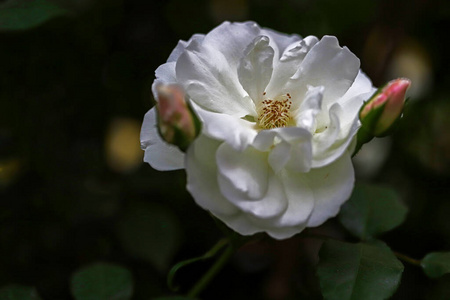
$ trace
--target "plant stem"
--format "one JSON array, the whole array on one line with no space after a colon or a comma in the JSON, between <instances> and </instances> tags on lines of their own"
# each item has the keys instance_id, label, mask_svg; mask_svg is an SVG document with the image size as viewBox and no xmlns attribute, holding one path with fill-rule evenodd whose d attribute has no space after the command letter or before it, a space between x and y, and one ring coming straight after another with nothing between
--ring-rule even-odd
<instances>
[{"instance_id":1,"label":"plant stem","mask_svg":"<svg viewBox=\"0 0 450 300\"><path fill-rule=\"evenodd\" d=\"M182 261L173 266L169 273L167 277L167 284L170 289L174 292L178 290L178 287L174 286L174 278L178 270L190 264L203 260L205 260L214 256L225 246L230 242L226 239L221 239L207 252L202 256Z\"/></svg>"},{"instance_id":2,"label":"plant stem","mask_svg":"<svg viewBox=\"0 0 450 300\"><path fill-rule=\"evenodd\" d=\"M421 266L421 261L416 259L414 259L404 254L397 252L394 251L395 256L401 260L402 260L413 265L417 266Z\"/></svg>"},{"instance_id":3,"label":"plant stem","mask_svg":"<svg viewBox=\"0 0 450 300\"><path fill-rule=\"evenodd\" d=\"M230 244L224 251L222 254L206 273L203 276L191 289L188 293L188 297L195 297L203 291L206 287L219 271L223 268L226 263L231 257L234 252L234 247Z\"/></svg>"}]
</instances>

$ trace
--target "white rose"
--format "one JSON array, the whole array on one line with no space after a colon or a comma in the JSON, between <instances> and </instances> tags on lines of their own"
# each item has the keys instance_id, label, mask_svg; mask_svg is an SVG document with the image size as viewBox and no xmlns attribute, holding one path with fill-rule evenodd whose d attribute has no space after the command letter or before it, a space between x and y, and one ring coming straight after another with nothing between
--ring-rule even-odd
<instances>
[{"instance_id":1,"label":"white rose","mask_svg":"<svg viewBox=\"0 0 450 300\"><path fill-rule=\"evenodd\" d=\"M232 229L243 235L265 232L277 239L288 238L308 227L318 226L338 213L341 205L350 197L354 184L354 171L351 159L356 133L359 127L358 112L362 104L375 91L370 81L361 71L359 59L345 47L340 47L335 37L325 36L320 40L312 35L303 39L296 35L287 35L263 28L252 22L240 23L225 22L205 35L194 35L188 42L180 41L169 57L168 61L157 69L154 85L175 83L183 86L192 106L203 123L202 133L190 146L185 155L174 146L166 144L157 134L154 108L146 114L141 134L141 143L145 153L144 160L158 170L187 169L187 188L198 205L209 211Z\"/></svg>"}]
</instances>

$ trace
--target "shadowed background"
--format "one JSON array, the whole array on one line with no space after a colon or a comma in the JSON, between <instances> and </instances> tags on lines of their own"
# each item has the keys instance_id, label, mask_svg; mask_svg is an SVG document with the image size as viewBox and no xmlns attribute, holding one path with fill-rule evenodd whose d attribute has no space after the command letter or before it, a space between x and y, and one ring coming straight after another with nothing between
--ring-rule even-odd
<instances>
[{"instance_id":1,"label":"shadowed background","mask_svg":"<svg viewBox=\"0 0 450 300\"><path fill-rule=\"evenodd\" d=\"M431 251L450 250L450 133L450 74L450 44L446 43L450 26L450 3L445 1L410 1L308 0L300 1L200 0L196 1L92 0L75 1L69 0L0 0L0 286L17 284L35 287L42 299L71 299L70 282L75 271L94 262L108 262L120 265L130 270L134 279L134 299L149 299L171 293L166 286L166 273L174 262L203 254L223 235L207 212L197 207L186 191L184 171L158 172L142 162L143 154L139 147L139 132L143 116L153 104L150 89L155 69L165 61L179 39L187 40L193 33L206 33L225 20L239 21L250 20L282 32L322 36L326 34L334 35L361 59L361 66L377 86L391 79L404 76L413 80L404 120L393 138L380 139L366 145L355 161L359 180L381 183L395 188L410 209L407 221L400 227L382 237L394 249L419 259ZM269 239L242 248L203 294L203 299L321 299L318 282L314 272L319 241L295 237L280 243ZM417 267L406 265L401 286L392 299L450 299L450 275L436 280L427 279ZM176 280L185 292L209 266L207 262L187 267L179 272ZM336 221L330 220L319 231L351 239Z\"/></svg>"}]
</instances>

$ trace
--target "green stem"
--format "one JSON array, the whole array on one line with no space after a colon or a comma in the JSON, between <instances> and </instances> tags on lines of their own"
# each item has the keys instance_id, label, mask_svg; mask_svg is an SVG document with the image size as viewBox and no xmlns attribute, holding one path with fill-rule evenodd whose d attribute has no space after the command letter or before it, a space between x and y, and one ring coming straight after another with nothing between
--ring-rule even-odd
<instances>
[{"instance_id":1,"label":"green stem","mask_svg":"<svg viewBox=\"0 0 450 300\"><path fill-rule=\"evenodd\" d=\"M413 265L417 266L421 266L421 261L416 259L414 259L404 254L398 252L394 252L395 256L401 260L402 260Z\"/></svg>"},{"instance_id":2,"label":"green stem","mask_svg":"<svg viewBox=\"0 0 450 300\"><path fill-rule=\"evenodd\" d=\"M173 291L177 291L178 289L179 288L174 285L174 278L180 268L184 267L193 263L203 260L205 260L214 256L225 246L230 242L226 239L221 239L207 252L202 256L182 261L173 266L169 273L167 277L167 284L169 288Z\"/></svg>"},{"instance_id":3,"label":"green stem","mask_svg":"<svg viewBox=\"0 0 450 300\"><path fill-rule=\"evenodd\" d=\"M218 259L211 267L203 276L192 288L188 293L188 297L194 298L200 294L207 286L210 282L224 266L232 256L234 252L234 247L230 244L224 251Z\"/></svg>"}]
</instances>

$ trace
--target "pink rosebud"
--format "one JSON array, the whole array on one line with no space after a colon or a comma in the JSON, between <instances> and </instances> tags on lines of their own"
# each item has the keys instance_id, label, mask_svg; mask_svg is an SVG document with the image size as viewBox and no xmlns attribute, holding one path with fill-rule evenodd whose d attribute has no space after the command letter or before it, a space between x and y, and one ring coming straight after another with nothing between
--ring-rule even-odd
<instances>
[{"instance_id":1,"label":"pink rosebud","mask_svg":"<svg viewBox=\"0 0 450 300\"><path fill-rule=\"evenodd\" d=\"M181 150L185 150L194 139L197 133L195 118L185 99L185 94L182 88L177 85L167 85L161 84L156 87L158 101L157 105L159 133L164 140L169 143L178 146Z\"/></svg>"},{"instance_id":2,"label":"pink rosebud","mask_svg":"<svg viewBox=\"0 0 450 300\"><path fill-rule=\"evenodd\" d=\"M401 115L402 113L405 101L405 93L411 83L410 79L400 78L391 81L377 91L364 105L360 112L360 119L364 128L374 136L380 137L386 135L392 126Z\"/></svg>"}]
</instances>

